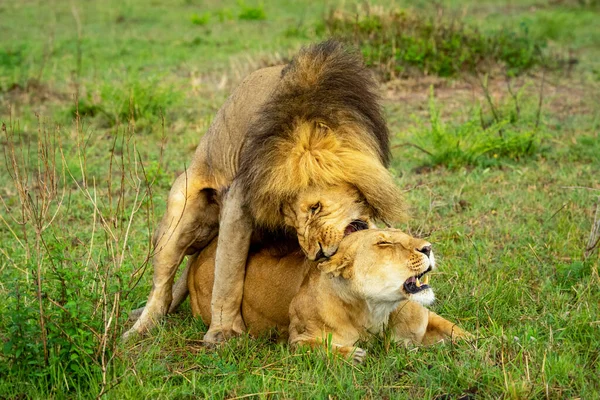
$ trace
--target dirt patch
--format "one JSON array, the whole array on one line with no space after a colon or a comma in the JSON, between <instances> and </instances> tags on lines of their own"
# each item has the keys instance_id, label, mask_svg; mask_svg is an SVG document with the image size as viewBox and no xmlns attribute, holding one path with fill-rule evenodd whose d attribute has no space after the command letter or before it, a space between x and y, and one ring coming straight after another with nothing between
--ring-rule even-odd
<instances>
[{"instance_id":1,"label":"dirt patch","mask_svg":"<svg viewBox=\"0 0 600 400\"><path fill-rule=\"evenodd\" d=\"M0 92L0 103L37 105L49 102L68 101L70 100L70 96L53 88L48 84L40 82L35 79L30 79L23 85L18 83L14 83L5 90Z\"/></svg>"},{"instance_id":2,"label":"dirt patch","mask_svg":"<svg viewBox=\"0 0 600 400\"><path fill-rule=\"evenodd\" d=\"M477 89L473 82L465 80L450 80L432 76L422 78L393 80L384 84L383 93L386 100L392 102L401 102L418 110L429 111L427 106L433 89L433 91L436 101L443 105L444 110L451 112L458 109L464 109L465 105L470 104L477 99ZM481 97L483 100L483 92L481 91Z\"/></svg>"},{"instance_id":3,"label":"dirt patch","mask_svg":"<svg viewBox=\"0 0 600 400\"><path fill-rule=\"evenodd\" d=\"M598 88L592 87L565 77L548 76L544 77L542 73L508 80L503 78L490 79L487 85L489 95L494 104L501 104L513 96L519 96L521 102L535 102L539 100L543 79L543 94L542 98L543 110L549 111L558 118L563 118L577 114L587 114L594 111L593 105L599 101ZM383 84L384 99L391 103L403 103L416 113L428 113L428 104L433 87L436 103L443 107L445 116L450 116L459 111L465 110L465 106L487 103L483 80L476 77L468 77L458 80L451 80L430 76L417 79L405 79L391 81Z\"/></svg>"}]
</instances>

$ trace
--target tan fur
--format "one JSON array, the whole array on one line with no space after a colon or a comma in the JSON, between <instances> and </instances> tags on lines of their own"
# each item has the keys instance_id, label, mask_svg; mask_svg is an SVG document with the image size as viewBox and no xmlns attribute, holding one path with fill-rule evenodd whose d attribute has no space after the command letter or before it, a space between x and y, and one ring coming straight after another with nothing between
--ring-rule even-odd
<instances>
[{"instance_id":1,"label":"tan fur","mask_svg":"<svg viewBox=\"0 0 600 400\"><path fill-rule=\"evenodd\" d=\"M283 333L287 332L289 323L288 307L293 297L298 290L311 263L305 261L305 256L300 252L291 254L284 257L273 257L267 248L250 255L244 283L244 294L241 308L243 318L249 332L254 335L264 334L271 329L277 329ZM215 240L190 262L190 268L187 282L190 293L190 302L193 315L201 318L205 324L212 325L211 302L214 278L215 257L217 244ZM215 313L217 320L219 314Z\"/></svg>"},{"instance_id":2,"label":"tan fur","mask_svg":"<svg viewBox=\"0 0 600 400\"><path fill-rule=\"evenodd\" d=\"M309 261L299 252L282 257L273 257L266 248L249 256L241 308L244 321L250 333L257 336L275 328L281 333L289 332L289 341L291 345L330 346L332 350L360 362L366 353L356 346L356 341L381 333L385 326L390 326L393 340L403 344L432 344L440 341L468 337L468 333L412 300L412 296L403 291L402 284L407 278L426 271L434 262L417 250L429 245L426 241L413 238L397 230L380 230L372 229L354 233L344 238L336 255L320 265ZM210 303L216 247L214 241L190 265L188 280L193 316L201 317L205 323L212 324L217 316L211 314Z\"/></svg>"},{"instance_id":3,"label":"tan fur","mask_svg":"<svg viewBox=\"0 0 600 400\"><path fill-rule=\"evenodd\" d=\"M176 308L185 296L185 279L175 284L176 293L172 293L174 277L184 256L197 254L219 233L215 256L216 270L211 308L221 316L212 323L205 339L218 342L246 329L239 310L244 288L244 268L253 233L267 231L290 238L295 238L309 259L334 254L347 226L356 219L373 226L374 218L390 223L403 218L403 202L399 191L386 167L389 161L389 134L378 103L375 83L359 57L345 50L338 42L330 41L304 49L289 65L260 69L244 80L219 111L207 133L202 137L189 168L173 184L167 202L167 210L154 234L153 285L146 306L133 326L123 337L147 332L162 316Z\"/></svg>"}]
</instances>

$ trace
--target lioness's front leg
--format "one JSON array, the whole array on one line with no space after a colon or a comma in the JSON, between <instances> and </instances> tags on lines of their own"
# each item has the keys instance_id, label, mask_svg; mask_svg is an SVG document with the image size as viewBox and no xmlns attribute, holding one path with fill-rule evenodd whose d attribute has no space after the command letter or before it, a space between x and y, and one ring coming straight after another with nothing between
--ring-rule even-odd
<instances>
[{"instance_id":1,"label":"lioness's front leg","mask_svg":"<svg viewBox=\"0 0 600 400\"><path fill-rule=\"evenodd\" d=\"M240 310L243 292L245 270L251 236L253 230L252 219L243 206L243 198L240 186L234 182L223 201L215 263L215 276L211 304L211 325L203 340L209 342L221 342L235 334L242 333L245 329Z\"/></svg>"},{"instance_id":2,"label":"lioness's front leg","mask_svg":"<svg viewBox=\"0 0 600 400\"><path fill-rule=\"evenodd\" d=\"M179 176L172 187L168 199L166 211L153 238L154 246L153 269L154 267L153 286L148 301L141 314L132 328L124 334L124 340L136 333L144 333L153 327L167 313L173 297L172 293L173 281L177 269L185 255L199 250L214 238L218 231L219 207L216 197L216 190L206 187L199 173L190 170ZM178 293L178 297L185 297L186 293Z\"/></svg>"}]
</instances>

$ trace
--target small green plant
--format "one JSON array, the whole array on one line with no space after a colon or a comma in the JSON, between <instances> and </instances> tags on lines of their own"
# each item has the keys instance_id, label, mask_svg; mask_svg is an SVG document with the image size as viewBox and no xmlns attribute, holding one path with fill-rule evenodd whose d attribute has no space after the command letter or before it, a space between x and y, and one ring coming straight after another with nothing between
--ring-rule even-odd
<instances>
[{"instance_id":1,"label":"small green plant","mask_svg":"<svg viewBox=\"0 0 600 400\"><path fill-rule=\"evenodd\" d=\"M206 12L206 13L199 14L195 13L190 17L190 21L195 25L203 26L208 24L210 20L210 13Z\"/></svg>"},{"instance_id":2,"label":"small green plant","mask_svg":"<svg viewBox=\"0 0 600 400\"><path fill-rule=\"evenodd\" d=\"M94 337L94 333L102 330L101 320L94 318L94 305L101 301L99 293L93 289L92 276L87 274L85 266L68 256L70 251L65 242L55 239L46 243L48 253L41 262L48 265L49 270L44 279L43 296L40 303L34 301L37 297L36 287L19 285L19 279L15 278L16 283L8 300L4 314L10 334L8 341L4 343L3 354L9 358L12 367L27 369L43 375L49 372L48 366L55 367L59 366L69 378L69 382L81 382L91 375L100 375L99 360L100 351L98 337ZM35 277L39 273L35 264L30 263L24 267L31 271ZM45 323L43 333L39 323L41 310Z\"/></svg>"},{"instance_id":3,"label":"small green plant","mask_svg":"<svg viewBox=\"0 0 600 400\"><path fill-rule=\"evenodd\" d=\"M509 75L517 75L545 61L540 50L546 45L544 41L532 37L525 25L516 31L506 29L485 33L456 19L447 17L443 14L428 16L401 9L386 9L382 7L365 6L354 13L347 13L333 10L324 18L324 27L328 35L346 38L360 49L368 65L378 70L384 79L420 74L450 77L465 73L476 73L480 68L498 64L505 67Z\"/></svg>"},{"instance_id":4,"label":"small green plant","mask_svg":"<svg viewBox=\"0 0 600 400\"><path fill-rule=\"evenodd\" d=\"M266 20L267 18L266 14L264 10L264 6L262 3L255 7L248 6L241 0L238 4L239 4L241 10L238 15L238 19L251 21Z\"/></svg>"},{"instance_id":5,"label":"small green plant","mask_svg":"<svg viewBox=\"0 0 600 400\"><path fill-rule=\"evenodd\" d=\"M164 84L155 80L135 80L122 86L106 85L101 85L93 96L89 94L85 97L80 99L77 104L70 107L68 112L71 118L75 117L78 111L80 117L93 118L102 127L113 127L119 124L126 124L130 121L135 121L135 125L138 130L145 130L157 125L170 107L175 106L180 100L183 94L172 90Z\"/></svg>"},{"instance_id":6,"label":"small green plant","mask_svg":"<svg viewBox=\"0 0 600 400\"><path fill-rule=\"evenodd\" d=\"M57 391L67 396L74 391L97 391L99 397L110 388L111 372L115 359L123 317L120 306L136 281L130 273L131 230L137 213L147 213L139 221L148 218L152 206L151 187L155 181L165 177L158 162L150 163L149 169L153 175L149 181L137 152L132 129L116 129L110 156L108 173L98 180L88 169L88 153L94 147L85 145L80 116L76 116L74 123L77 145L66 147L59 127L50 132L40 118L37 139L37 151L23 152L21 148L30 147L29 137L15 126L2 124L2 138L5 144L6 167L14 189L13 202L0 192L2 211L8 218L0 217L0 233L8 232L17 245L10 255L0 246L0 260L12 260L12 268L0 268L1 282L15 282L6 288L8 296L0 308L0 357L0 376L9 376L13 379L36 379L35 387L45 392ZM81 227L93 227L87 232L72 227L79 218ZM87 211L73 213L70 208L73 204ZM66 191L78 188L70 193L67 206ZM135 244L149 246L150 241Z\"/></svg>"},{"instance_id":7,"label":"small green plant","mask_svg":"<svg viewBox=\"0 0 600 400\"><path fill-rule=\"evenodd\" d=\"M447 124L442 121L441 111L436 104L432 87L429 104L429 127L421 126L420 132L416 133L417 142L412 144L426 154L430 165L443 165L451 169L466 166L476 166L487 167L497 165L500 161L519 160L529 157L537 153L540 147L540 142L538 128L533 124L524 123L511 109L501 112L495 109L493 118L484 118L481 107L476 108L469 119L464 123L455 125Z\"/></svg>"},{"instance_id":8,"label":"small green plant","mask_svg":"<svg viewBox=\"0 0 600 400\"><path fill-rule=\"evenodd\" d=\"M225 8L214 11L214 15L218 18L219 22L223 22L233 20L234 18L233 12L228 8Z\"/></svg>"}]
</instances>

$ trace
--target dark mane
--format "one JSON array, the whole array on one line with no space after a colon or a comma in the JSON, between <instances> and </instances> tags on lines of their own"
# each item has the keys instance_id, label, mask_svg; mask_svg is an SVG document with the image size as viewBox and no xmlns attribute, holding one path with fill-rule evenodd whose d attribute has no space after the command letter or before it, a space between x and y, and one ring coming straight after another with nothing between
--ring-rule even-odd
<instances>
[{"instance_id":1,"label":"dark mane","mask_svg":"<svg viewBox=\"0 0 600 400\"><path fill-rule=\"evenodd\" d=\"M376 91L378 86L371 73L365 66L361 57L335 40L329 40L302 49L282 71L282 90L275 94L262 110L259 118L253 123L241 152L239 175L248 174L248 167L264 159L263 157L269 150L269 144L273 137L290 135L294 133L292 125L296 119L320 121L326 124L335 132L341 124L352 122L361 124L364 128L364 134L372 137L377 145L377 152L383 165L388 167L390 159L389 132L379 103L380 99Z\"/></svg>"}]
</instances>

